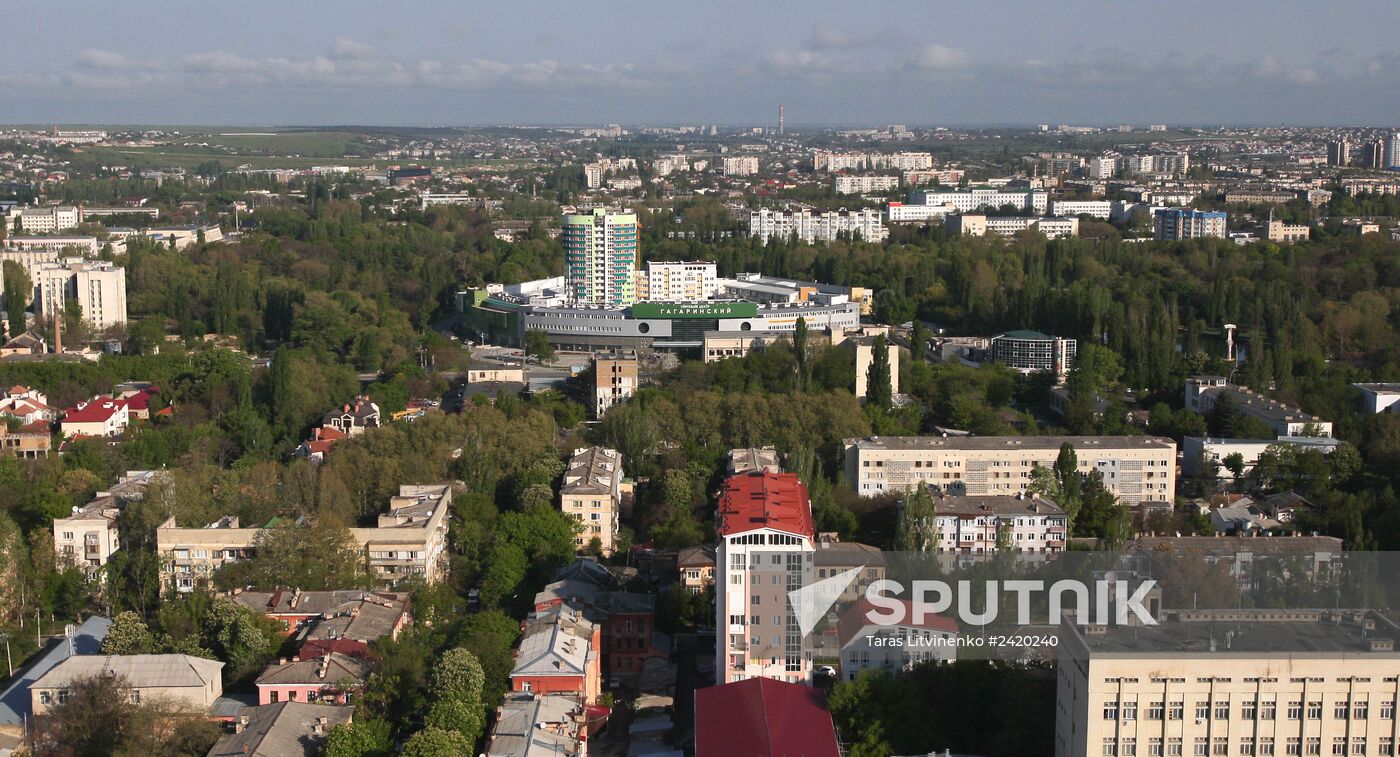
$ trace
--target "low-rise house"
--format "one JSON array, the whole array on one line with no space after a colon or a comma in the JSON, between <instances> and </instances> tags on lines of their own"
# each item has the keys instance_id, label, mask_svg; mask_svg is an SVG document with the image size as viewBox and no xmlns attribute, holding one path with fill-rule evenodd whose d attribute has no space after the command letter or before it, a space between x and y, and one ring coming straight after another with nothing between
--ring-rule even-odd
<instances>
[{"instance_id":1,"label":"low-rise house","mask_svg":"<svg viewBox=\"0 0 1400 757\"><path fill-rule=\"evenodd\" d=\"M0 454L21 459L35 459L47 457L52 448L52 438L47 421L39 420L12 431L0 421Z\"/></svg>"},{"instance_id":2,"label":"low-rise house","mask_svg":"<svg viewBox=\"0 0 1400 757\"><path fill-rule=\"evenodd\" d=\"M579 697L585 705L593 703L601 690L600 650L601 644L601 629L578 610L562 604L537 614L525 627L510 677L512 691L539 694L569 694Z\"/></svg>"},{"instance_id":3,"label":"low-rise house","mask_svg":"<svg viewBox=\"0 0 1400 757\"><path fill-rule=\"evenodd\" d=\"M730 449L727 467L727 475L735 475L751 471L765 471L773 473L778 473L782 472L777 451L773 447L753 448Z\"/></svg>"},{"instance_id":4,"label":"low-rise house","mask_svg":"<svg viewBox=\"0 0 1400 757\"><path fill-rule=\"evenodd\" d=\"M72 683L78 679L101 675L118 676L123 679L131 701L137 703L156 697L166 697L182 700L203 710L208 708L222 693L221 670L225 663L182 654L92 655L73 655L56 665L31 685L31 707L34 715L43 715L52 707L67 700Z\"/></svg>"},{"instance_id":5,"label":"low-rise house","mask_svg":"<svg viewBox=\"0 0 1400 757\"><path fill-rule=\"evenodd\" d=\"M894 623L876 623L870 619L872 613L887 614L886 608L877 608L863 597L842 614L838 628L841 667L840 674L845 680L853 681L863 669L902 670L927 661L953 661L956 657L956 641L959 629L955 620L938 615L929 615L918 621L911 602L897 599L902 606L902 616Z\"/></svg>"},{"instance_id":6,"label":"low-rise house","mask_svg":"<svg viewBox=\"0 0 1400 757\"><path fill-rule=\"evenodd\" d=\"M48 399L42 392L23 386L17 385L0 392L0 417L6 416L18 419L21 424L26 426L41 421L47 422L55 419L56 411L48 405Z\"/></svg>"},{"instance_id":7,"label":"low-rise house","mask_svg":"<svg viewBox=\"0 0 1400 757\"><path fill-rule=\"evenodd\" d=\"M374 592L361 590L309 591L282 589L270 592L235 590L228 593L232 600L281 623L286 635L296 637L300 657L312 657L332 652L365 658L369 657L369 644L385 636L395 638L411 622L408 593Z\"/></svg>"},{"instance_id":8,"label":"low-rise house","mask_svg":"<svg viewBox=\"0 0 1400 757\"><path fill-rule=\"evenodd\" d=\"M0 357L8 357L20 355L44 355L47 351L47 343L43 338L31 332L20 333L0 346Z\"/></svg>"},{"instance_id":9,"label":"low-rise house","mask_svg":"<svg viewBox=\"0 0 1400 757\"><path fill-rule=\"evenodd\" d=\"M676 566L682 585L693 594L702 593L706 587L713 586L715 581L715 552L713 547L706 545L681 548L676 555Z\"/></svg>"},{"instance_id":10,"label":"low-rise house","mask_svg":"<svg viewBox=\"0 0 1400 757\"><path fill-rule=\"evenodd\" d=\"M305 441L298 447L296 454L314 463L319 463L323 461L325 456L338 441L346 437L347 435L333 428L324 427L313 428L311 438Z\"/></svg>"},{"instance_id":11,"label":"low-rise house","mask_svg":"<svg viewBox=\"0 0 1400 757\"><path fill-rule=\"evenodd\" d=\"M1400 383L1359 383L1352 385L1362 392L1364 411L1368 414L1386 413L1400 414Z\"/></svg>"},{"instance_id":12,"label":"low-rise house","mask_svg":"<svg viewBox=\"0 0 1400 757\"><path fill-rule=\"evenodd\" d=\"M1214 509L1209 514L1211 523L1217 532L1228 534L1247 536L1279 527L1279 522L1265 515L1255 506L1242 506L1238 504Z\"/></svg>"},{"instance_id":13,"label":"low-rise house","mask_svg":"<svg viewBox=\"0 0 1400 757\"><path fill-rule=\"evenodd\" d=\"M1299 515L1308 512L1315 510L1315 506L1308 500L1300 495L1293 492L1281 492L1264 497L1258 504L1262 512L1282 524L1294 523Z\"/></svg>"},{"instance_id":14,"label":"low-rise house","mask_svg":"<svg viewBox=\"0 0 1400 757\"><path fill-rule=\"evenodd\" d=\"M0 693L0 734L23 735L26 722L33 716L31 690L32 685L60 663L74 655L98 655L111 623L110 619L100 616L90 616L76 628L74 633L67 643L56 644L39 653L12 678L8 687Z\"/></svg>"},{"instance_id":15,"label":"low-rise house","mask_svg":"<svg viewBox=\"0 0 1400 757\"><path fill-rule=\"evenodd\" d=\"M507 694L497 709L495 722L489 737L486 753L487 757L584 757L587 752L584 707L576 697L562 695Z\"/></svg>"},{"instance_id":16,"label":"low-rise house","mask_svg":"<svg viewBox=\"0 0 1400 757\"><path fill-rule=\"evenodd\" d=\"M695 757L787 757L793 755L808 757L841 757L833 721L822 691L802 684L786 682L764 677L755 677L746 680L700 689L695 692Z\"/></svg>"},{"instance_id":17,"label":"low-rise house","mask_svg":"<svg viewBox=\"0 0 1400 757\"><path fill-rule=\"evenodd\" d=\"M1333 436L1332 423L1306 412L1243 387L1230 384L1226 378L1218 376L1198 376L1187 379L1185 385L1185 407L1203 415L1210 415L1219 397L1229 397L1236 409L1243 415L1257 419L1266 424L1280 437L1311 436Z\"/></svg>"},{"instance_id":18,"label":"low-rise house","mask_svg":"<svg viewBox=\"0 0 1400 757\"><path fill-rule=\"evenodd\" d=\"M347 435L358 435L370 428L377 428L380 424L380 411L378 406L365 396L358 396L353 401L327 413L322 420L322 427L332 428Z\"/></svg>"},{"instance_id":19,"label":"low-rise house","mask_svg":"<svg viewBox=\"0 0 1400 757\"><path fill-rule=\"evenodd\" d=\"M263 705L280 702L299 702L348 704L358 697L372 669L370 663L359 658L332 652L317 657L282 659L266 668L257 678L258 704Z\"/></svg>"},{"instance_id":20,"label":"low-rise house","mask_svg":"<svg viewBox=\"0 0 1400 757\"><path fill-rule=\"evenodd\" d=\"M354 707L286 701L273 704L242 708L234 721L233 732L224 734L209 751L206 757L318 757L321 753L323 741L334 726L352 723Z\"/></svg>"},{"instance_id":21,"label":"low-rise house","mask_svg":"<svg viewBox=\"0 0 1400 757\"><path fill-rule=\"evenodd\" d=\"M103 397L98 397L67 409L60 424L60 431L64 437L115 437L124 433L129 423L128 407L126 401Z\"/></svg>"}]
</instances>

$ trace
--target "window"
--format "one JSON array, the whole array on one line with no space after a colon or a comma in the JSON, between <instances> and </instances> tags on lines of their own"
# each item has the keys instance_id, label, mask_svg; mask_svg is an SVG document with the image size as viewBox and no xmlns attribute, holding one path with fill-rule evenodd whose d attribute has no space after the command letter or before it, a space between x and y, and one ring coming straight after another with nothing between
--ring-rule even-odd
<instances>
[{"instance_id":1,"label":"window","mask_svg":"<svg viewBox=\"0 0 1400 757\"><path fill-rule=\"evenodd\" d=\"M140 691L134 689L129 692L128 699L131 704L140 704L141 698Z\"/></svg>"},{"instance_id":2,"label":"window","mask_svg":"<svg viewBox=\"0 0 1400 757\"><path fill-rule=\"evenodd\" d=\"M1322 717L1323 706L1321 701L1308 702L1307 715L1307 719L1312 720L1320 720Z\"/></svg>"},{"instance_id":3,"label":"window","mask_svg":"<svg viewBox=\"0 0 1400 757\"><path fill-rule=\"evenodd\" d=\"M1228 720L1230 715L1230 709L1228 701L1218 701L1215 703L1214 714L1215 719L1220 720Z\"/></svg>"},{"instance_id":4,"label":"window","mask_svg":"<svg viewBox=\"0 0 1400 757\"><path fill-rule=\"evenodd\" d=\"M47 691L41 691L40 694L40 700L41 704L48 705L52 703L53 697L51 692Z\"/></svg>"},{"instance_id":5,"label":"window","mask_svg":"<svg viewBox=\"0 0 1400 757\"><path fill-rule=\"evenodd\" d=\"M1195 710L1195 718L1198 720L1206 720L1210 718L1210 703L1207 701L1202 701L1197 703Z\"/></svg>"},{"instance_id":6,"label":"window","mask_svg":"<svg viewBox=\"0 0 1400 757\"><path fill-rule=\"evenodd\" d=\"M1321 737L1308 737L1305 743L1305 755L1321 755Z\"/></svg>"},{"instance_id":7,"label":"window","mask_svg":"<svg viewBox=\"0 0 1400 757\"><path fill-rule=\"evenodd\" d=\"M1229 754L1228 743L1228 739L1223 737L1216 737L1213 742L1212 749L1212 755L1219 757L1224 757Z\"/></svg>"},{"instance_id":8,"label":"window","mask_svg":"<svg viewBox=\"0 0 1400 757\"><path fill-rule=\"evenodd\" d=\"M1112 721L1118 719L1118 703L1115 699L1105 702L1103 709L1103 719Z\"/></svg>"},{"instance_id":9,"label":"window","mask_svg":"<svg viewBox=\"0 0 1400 757\"><path fill-rule=\"evenodd\" d=\"M1148 745L1148 757L1162 757L1164 753L1163 750L1163 743L1161 738L1150 738Z\"/></svg>"},{"instance_id":10,"label":"window","mask_svg":"<svg viewBox=\"0 0 1400 757\"><path fill-rule=\"evenodd\" d=\"M1367 754L1365 738L1363 737L1352 736L1351 751L1350 753L1352 757L1363 757Z\"/></svg>"},{"instance_id":11,"label":"window","mask_svg":"<svg viewBox=\"0 0 1400 757\"><path fill-rule=\"evenodd\" d=\"M270 694L270 703L277 703L279 700L279 693L276 691L272 691Z\"/></svg>"},{"instance_id":12,"label":"window","mask_svg":"<svg viewBox=\"0 0 1400 757\"><path fill-rule=\"evenodd\" d=\"M1348 701L1343 700L1336 703L1334 709L1334 718L1340 720L1347 720L1349 709Z\"/></svg>"},{"instance_id":13,"label":"window","mask_svg":"<svg viewBox=\"0 0 1400 757\"><path fill-rule=\"evenodd\" d=\"M1336 737L1333 740L1331 755L1335 755L1342 756L1346 755L1346 741L1345 737Z\"/></svg>"},{"instance_id":14,"label":"window","mask_svg":"<svg viewBox=\"0 0 1400 757\"><path fill-rule=\"evenodd\" d=\"M1255 702L1251 701L1242 702L1241 713L1241 718L1247 721L1256 719L1257 711L1257 706Z\"/></svg>"},{"instance_id":15,"label":"window","mask_svg":"<svg viewBox=\"0 0 1400 757\"><path fill-rule=\"evenodd\" d=\"M1132 721L1137 719L1137 701L1129 701L1122 704L1122 719L1125 721Z\"/></svg>"},{"instance_id":16,"label":"window","mask_svg":"<svg viewBox=\"0 0 1400 757\"><path fill-rule=\"evenodd\" d=\"M1260 703L1260 719L1265 720L1274 720L1276 715L1276 702L1269 700Z\"/></svg>"},{"instance_id":17,"label":"window","mask_svg":"<svg viewBox=\"0 0 1400 757\"><path fill-rule=\"evenodd\" d=\"M1253 738L1247 737L1241 738L1239 752L1242 757L1253 757L1255 754L1255 743Z\"/></svg>"},{"instance_id":18,"label":"window","mask_svg":"<svg viewBox=\"0 0 1400 757\"><path fill-rule=\"evenodd\" d=\"M1352 718L1358 720L1366 720L1369 716L1369 702L1364 700L1353 703L1352 712Z\"/></svg>"},{"instance_id":19,"label":"window","mask_svg":"<svg viewBox=\"0 0 1400 757\"><path fill-rule=\"evenodd\" d=\"M1274 757L1274 737L1260 737L1258 747L1258 757Z\"/></svg>"},{"instance_id":20,"label":"window","mask_svg":"<svg viewBox=\"0 0 1400 757\"><path fill-rule=\"evenodd\" d=\"M1180 701L1175 701L1170 704L1168 712L1168 718L1171 720L1182 720L1184 716L1184 702Z\"/></svg>"},{"instance_id":21,"label":"window","mask_svg":"<svg viewBox=\"0 0 1400 757\"><path fill-rule=\"evenodd\" d=\"M1164 703L1160 701L1154 701L1149 703L1146 713L1147 720L1162 720L1164 715Z\"/></svg>"},{"instance_id":22,"label":"window","mask_svg":"<svg viewBox=\"0 0 1400 757\"><path fill-rule=\"evenodd\" d=\"M1297 737L1288 737L1285 747L1285 755L1301 755L1301 748L1300 739Z\"/></svg>"},{"instance_id":23,"label":"window","mask_svg":"<svg viewBox=\"0 0 1400 757\"><path fill-rule=\"evenodd\" d=\"M1117 757L1118 753L1117 748L1117 743L1115 739L1110 737L1111 738L1104 738L1102 742L1103 748L1102 754L1106 757Z\"/></svg>"},{"instance_id":24,"label":"window","mask_svg":"<svg viewBox=\"0 0 1400 757\"><path fill-rule=\"evenodd\" d=\"M1389 757L1394 754L1394 746L1393 737L1380 737L1378 744L1378 754L1384 757Z\"/></svg>"},{"instance_id":25,"label":"window","mask_svg":"<svg viewBox=\"0 0 1400 757\"><path fill-rule=\"evenodd\" d=\"M1122 757L1136 757L1136 738L1124 738L1122 741L1121 753Z\"/></svg>"},{"instance_id":26,"label":"window","mask_svg":"<svg viewBox=\"0 0 1400 757\"><path fill-rule=\"evenodd\" d=\"M1299 700L1291 700L1288 705L1287 714L1289 720L1296 720L1301 719L1302 709L1302 702Z\"/></svg>"},{"instance_id":27,"label":"window","mask_svg":"<svg viewBox=\"0 0 1400 757\"><path fill-rule=\"evenodd\" d=\"M1174 737L1175 738L1169 738L1167 744L1167 757L1181 757L1183 753L1182 739Z\"/></svg>"},{"instance_id":28,"label":"window","mask_svg":"<svg viewBox=\"0 0 1400 757\"><path fill-rule=\"evenodd\" d=\"M1395 704L1394 700L1380 702L1380 717L1385 720L1394 720Z\"/></svg>"},{"instance_id":29,"label":"window","mask_svg":"<svg viewBox=\"0 0 1400 757\"><path fill-rule=\"evenodd\" d=\"M1193 757L1208 757L1209 740L1204 737L1197 737L1194 742L1193 749Z\"/></svg>"}]
</instances>

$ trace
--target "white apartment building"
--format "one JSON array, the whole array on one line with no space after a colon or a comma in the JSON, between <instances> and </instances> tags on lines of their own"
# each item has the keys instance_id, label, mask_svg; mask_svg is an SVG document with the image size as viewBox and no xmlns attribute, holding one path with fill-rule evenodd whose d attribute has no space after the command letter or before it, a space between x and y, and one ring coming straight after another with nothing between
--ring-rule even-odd
<instances>
[{"instance_id":1,"label":"white apartment building","mask_svg":"<svg viewBox=\"0 0 1400 757\"><path fill-rule=\"evenodd\" d=\"M722 158L722 173L726 176L750 176L758 174L760 169L760 162L758 156L735 156Z\"/></svg>"},{"instance_id":2,"label":"white apartment building","mask_svg":"<svg viewBox=\"0 0 1400 757\"><path fill-rule=\"evenodd\" d=\"M889 202L886 211L888 220L892 223L915 222L926 222L932 220L940 220L952 213L953 209L947 205L908 204L901 202Z\"/></svg>"},{"instance_id":3,"label":"white apartment building","mask_svg":"<svg viewBox=\"0 0 1400 757\"><path fill-rule=\"evenodd\" d=\"M81 308L83 317L93 329L100 330L127 322L127 310L125 269L109 262L71 259L39 265L33 273L37 300L36 310L43 312L62 312L69 300L75 300Z\"/></svg>"},{"instance_id":4,"label":"white apartment building","mask_svg":"<svg viewBox=\"0 0 1400 757\"><path fill-rule=\"evenodd\" d=\"M1118 169L1120 156L1113 154L1100 155L1090 159L1087 170L1088 178L1100 180L1113 178L1116 174Z\"/></svg>"},{"instance_id":5,"label":"white apartment building","mask_svg":"<svg viewBox=\"0 0 1400 757\"><path fill-rule=\"evenodd\" d=\"M914 192L910 198L910 204L919 204L949 207L953 212L968 213L986 208L999 209L1009 205L1022 212L1046 215L1049 202L1049 194L1043 190L1011 190L991 188L980 188L967 190Z\"/></svg>"},{"instance_id":6,"label":"white apartment building","mask_svg":"<svg viewBox=\"0 0 1400 757\"><path fill-rule=\"evenodd\" d=\"M874 437L844 440L845 477L861 496L914 491L921 482L937 493L976 496L1013 495L1027 491L1034 467L1052 468L1064 443L1074 447L1080 472L1100 471L1106 487L1124 504L1174 502L1176 471L1176 444L1168 438L1140 436L1104 437L1046 436L1029 437L964 437Z\"/></svg>"},{"instance_id":7,"label":"white apartment building","mask_svg":"<svg viewBox=\"0 0 1400 757\"><path fill-rule=\"evenodd\" d=\"M879 210L870 208L855 211L841 210L814 211L805 209L799 210L776 210L766 209L750 212L750 235L766 240L785 239L795 235L798 239L809 244L819 241L835 242L840 234L845 233L865 241L882 242L888 235Z\"/></svg>"},{"instance_id":8,"label":"white apartment building","mask_svg":"<svg viewBox=\"0 0 1400 757\"><path fill-rule=\"evenodd\" d=\"M593 540L597 538L602 555L610 556L614 551L624 496L630 497L633 485L623 482L624 474L621 455L616 450L600 447L576 448L567 466L560 491L562 512L580 524L581 529L574 537L576 549L582 553Z\"/></svg>"},{"instance_id":9,"label":"white apartment building","mask_svg":"<svg viewBox=\"0 0 1400 757\"><path fill-rule=\"evenodd\" d=\"M59 254L81 254L96 256L101 246L95 236L54 236L32 237L11 236L3 240L3 245L11 250L23 252L43 252Z\"/></svg>"},{"instance_id":10,"label":"white apartment building","mask_svg":"<svg viewBox=\"0 0 1400 757\"><path fill-rule=\"evenodd\" d=\"M711 299L719 289L716 263L701 261L666 262L660 261L648 261L645 266L641 282L644 288L639 294L639 299L662 302L697 302Z\"/></svg>"},{"instance_id":11,"label":"white apartment building","mask_svg":"<svg viewBox=\"0 0 1400 757\"><path fill-rule=\"evenodd\" d=\"M1055 502L1038 496L1018 495L975 496L935 495L934 532L936 536L935 550L943 553L984 554L1005 549L1028 553L1058 553L1064 551L1067 537L1067 515Z\"/></svg>"},{"instance_id":12,"label":"white apartment building","mask_svg":"<svg viewBox=\"0 0 1400 757\"><path fill-rule=\"evenodd\" d=\"M21 231L27 233L50 234L74 228L82 222L82 213L80 208L72 206L51 206L39 208L27 208L20 211L18 217Z\"/></svg>"},{"instance_id":13,"label":"white apartment building","mask_svg":"<svg viewBox=\"0 0 1400 757\"><path fill-rule=\"evenodd\" d=\"M120 548L121 544L118 528L118 518L128 504L143 498L148 485L164 473L157 471L129 471L108 490L97 492L93 500L81 507L75 507L69 517L55 519L52 525L56 560L62 565L77 565L86 568L90 574L100 575L100 570Z\"/></svg>"},{"instance_id":14,"label":"white apartment building","mask_svg":"<svg viewBox=\"0 0 1400 757\"><path fill-rule=\"evenodd\" d=\"M834 177L834 190L836 194L859 194L885 192L898 188L900 184L899 176L877 175L843 175Z\"/></svg>"},{"instance_id":15,"label":"white apartment building","mask_svg":"<svg viewBox=\"0 0 1400 757\"><path fill-rule=\"evenodd\" d=\"M1049 214L1054 216L1067 217L1074 217L1085 215L1107 220L1111 217L1113 208L1113 201L1103 200L1092 201L1072 200L1057 200L1050 201Z\"/></svg>"},{"instance_id":16,"label":"white apartment building","mask_svg":"<svg viewBox=\"0 0 1400 757\"><path fill-rule=\"evenodd\" d=\"M809 638L802 633L787 593L809 585L814 571L814 530L808 491L795 474L752 471L728 477L719 496L716 598L716 683L725 684L756 677L766 677L793 683L809 683L812 670L812 650Z\"/></svg>"},{"instance_id":17,"label":"white apartment building","mask_svg":"<svg viewBox=\"0 0 1400 757\"><path fill-rule=\"evenodd\" d=\"M925 152L875 153L834 153L817 149L813 154L813 166L815 171L830 171L894 170L903 171L928 170L933 169L933 159L931 153Z\"/></svg>"},{"instance_id":18,"label":"white apartment building","mask_svg":"<svg viewBox=\"0 0 1400 757\"><path fill-rule=\"evenodd\" d=\"M956 185L963 180L964 172L960 169L942 169L930 170L908 170L903 172L904 183L909 186L923 186L936 181L943 185Z\"/></svg>"},{"instance_id":19,"label":"white apartment building","mask_svg":"<svg viewBox=\"0 0 1400 757\"><path fill-rule=\"evenodd\" d=\"M1198 476L1204 473L1202 467L1214 463L1217 467L1215 476L1220 480L1229 480L1234 474L1224 467L1224 459L1233 454L1240 454L1243 465L1241 475L1246 476L1250 475L1260 456L1270 447L1278 445L1302 450L1313 449L1329 454L1341 445L1342 441L1329 437L1295 437L1286 436L1273 439L1227 439L1204 437L1184 437L1182 443L1182 474L1188 476Z\"/></svg>"},{"instance_id":20,"label":"white apartment building","mask_svg":"<svg viewBox=\"0 0 1400 757\"><path fill-rule=\"evenodd\" d=\"M999 236L1012 236L1024 230L1035 230L1051 239L1078 236L1079 219L1075 217L1064 218L1058 217L992 216L969 214L950 215L945 222L949 234L969 236L983 236L990 232Z\"/></svg>"},{"instance_id":21,"label":"white apartment building","mask_svg":"<svg viewBox=\"0 0 1400 757\"><path fill-rule=\"evenodd\" d=\"M1058 638L1055 757L1133 757L1137 756L1284 757L1291 755L1395 755L1397 740L1395 711L1400 658L1394 647L1400 628L1380 613L1356 610L1172 610L1156 625L1062 626Z\"/></svg>"},{"instance_id":22,"label":"white apartment building","mask_svg":"<svg viewBox=\"0 0 1400 757\"><path fill-rule=\"evenodd\" d=\"M1297 408L1290 406L1246 388L1231 384L1222 376L1199 376L1186 379L1185 385L1185 407L1203 415L1210 415L1219 396L1229 396L1237 410L1244 415L1258 419L1269 426L1279 436L1302 436L1310 434L1330 437L1333 433L1333 424Z\"/></svg>"},{"instance_id":23,"label":"white apartment building","mask_svg":"<svg viewBox=\"0 0 1400 757\"><path fill-rule=\"evenodd\" d=\"M1388 413L1400 413L1400 383L1360 383L1352 385L1361 391L1363 399L1364 410L1365 414Z\"/></svg>"}]
</instances>

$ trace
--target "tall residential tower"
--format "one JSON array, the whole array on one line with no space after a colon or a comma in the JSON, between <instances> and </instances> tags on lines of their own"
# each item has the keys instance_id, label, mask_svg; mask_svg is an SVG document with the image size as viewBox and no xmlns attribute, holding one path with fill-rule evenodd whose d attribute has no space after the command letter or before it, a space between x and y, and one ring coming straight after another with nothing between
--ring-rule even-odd
<instances>
[{"instance_id":1,"label":"tall residential tower","mask_svg":"<svg viewBox=\"0 0 1400 757\"><path fill-rule=\"evenodd\" d=\"M621 308L633 304L637 298L637 271L638 251L636 214L596 207L591 213L566 214L563 219L562 239L564 244L567 290L572 304Z\"/></svg>"}]
</instances>

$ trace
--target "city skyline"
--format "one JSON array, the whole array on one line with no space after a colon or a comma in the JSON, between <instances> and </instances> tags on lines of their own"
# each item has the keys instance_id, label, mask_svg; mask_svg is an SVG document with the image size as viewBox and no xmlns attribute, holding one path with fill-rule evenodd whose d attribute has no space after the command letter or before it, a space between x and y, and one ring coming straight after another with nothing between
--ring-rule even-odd
<instances>
[{"instance_id":1,"label":"city skyline","mask_svg":"<svg viewBox=\"0 0 1400 757\"><path fill-rule=\"evenodd\" d=\"M888 123L1003 126L1054 123L1381 125L1400 121L1400 58L1385 34L1400 21L1400 7L1370 0L1352 3L1346 16L1370 22L1337 26L1303 22L1318 9L1298 3L1183 4L1171 13L1196 24L1157 24L1149 13L1125 26L1134 9L1087 0L1050 7L1011 2L992 9L883 3L856 24L849 9L826 2L792 11L725 3L657 10L639 3L585 15L560 4L527 14L507 7L463 8L433 1L391 8L367 6L333 17L318 9L253 2L235 8L187 8L152 0L134 3L118 16L93 3L78 3L72 13L102 21L76 25L37 6L17 7L8 16L13 42L0 53L0 84L9 94L0 121L14 123L475 125L613 123L773 124L783 103L788 127Z\"/></svg>"}]
</instances>

